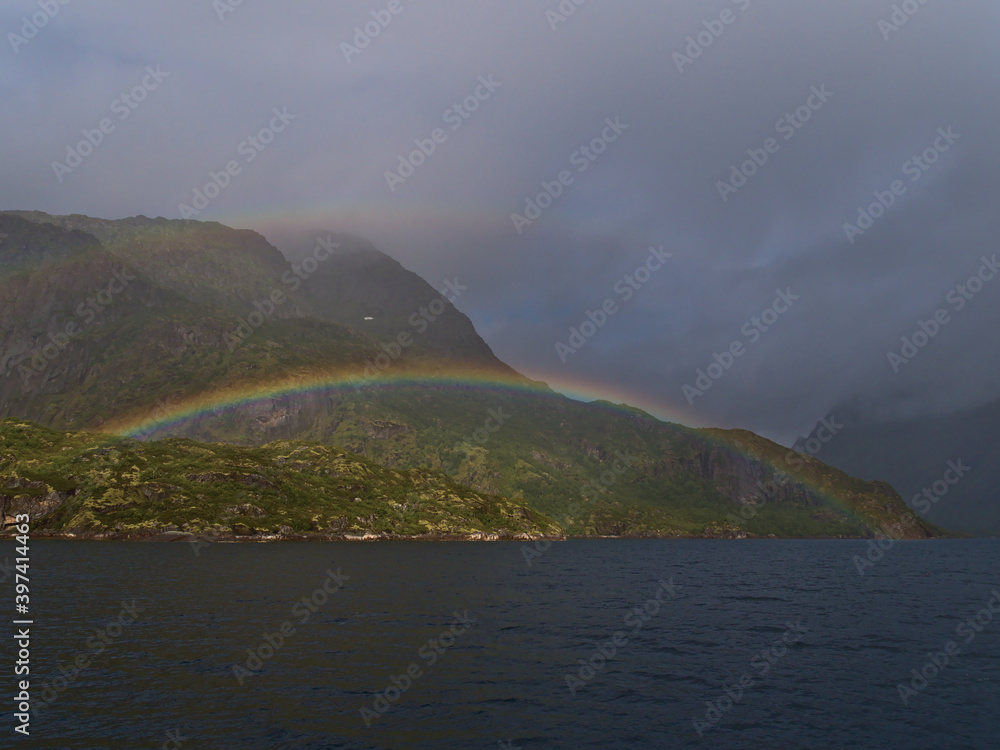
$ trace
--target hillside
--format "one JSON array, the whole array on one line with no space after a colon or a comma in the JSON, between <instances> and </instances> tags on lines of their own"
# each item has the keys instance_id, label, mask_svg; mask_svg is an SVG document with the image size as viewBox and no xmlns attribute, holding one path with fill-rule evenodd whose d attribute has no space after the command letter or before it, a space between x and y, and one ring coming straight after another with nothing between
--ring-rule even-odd
<instances>
[{"instance_id":1,"label":"hillside","mask_svg":"<svg viewBox=\"0 0 1000 750\"><path fill-rule=\"evenodd\" d=\"M479 494L451 482L439 473L418 470L394 471L338 449L316 444L281 442L254 449L222 445L203 445L179 438L149 443L77 433L60 433L15 419L0 420L0 513L9 524L19 512L33 516L33 533L59 532L86 535L145 536L174 532L220 537L321 535L336 538L370 535L410 537L417 536L482 535L503 538L530 538L559 532L550 519L503 498Z\"/></svg>"},{"instance_id":2,"label":"hillside","mask_svg":"<svg viewBox=\"0 0 1000 750\"><path fill-rule=\"evenodd\" d=\"M467 317L453 306L462 288L437 290L365 241L347 234L319 231L308 234L289 250L290 262L260 234L249 230L235 230L217 223L137 217L112 221L78 215L54 216L40 212L12 211L0 215L18 216L35 223L92 235L112 254L153 281L192 302L222 308L244 317L266 303L277 289L285 299L268 315L279 319L309 317L334 323L389 343L404 331L414 336L408 355L421 354L454 360L511 374L511 369L498 360ZM432 303L441 307L423 313Z\"/></svg>"},{"instance_id":3,"label":"hillside","mask_svg":"<svg viewBox=\"0 0 1000 750\"><path fill-rule=\"evenodd\" d=\"M571 535L870 537L887 533L921 539L944 533L914 515L888 485L861 482L806 457L789 467L785 449L749 433L695 430L662 422L626 405L575 402L521 376L496 359L465 317L442 299L446 313L411 334L412 345L394 348L385 332L409 324L405 309L441 297L440 292L374 249L343 236L345 248L320 265L294 297L291 288L282 314L251 316L245 300L281 282L291 265L262 237L212 224L143 219L109 222L75 216L45 224L46 215L0 213L0 232L10 235L0 250L0 325L5 343L0 379L0 416L29 420L61 431L132 432L145 439L183 438L252 449L287 443L310 443L348 451L393 471L443 472L475 494L504 497L547 516ZM128 268L133 277L121 292L109 291L92 319L78 310ZM389 321L368 329L349 321L364 316ZM99 230L111 246L80 228ZM80 329L60 339L68 321ZM172 477L170 466L149 467Z\"/></svg>"}]
</instances>

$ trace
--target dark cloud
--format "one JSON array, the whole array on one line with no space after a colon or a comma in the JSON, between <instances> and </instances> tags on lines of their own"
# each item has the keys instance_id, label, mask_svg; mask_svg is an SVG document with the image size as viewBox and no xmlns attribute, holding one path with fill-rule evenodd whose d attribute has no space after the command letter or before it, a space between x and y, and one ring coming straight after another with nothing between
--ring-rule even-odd
<instances>
[{"instance_id":1,"label":"dark cloud","mask_svg":"<svg viewBox=\"0 0 1000 750\"><path fill-rule=\"evenodd\" d=\"M470 289L460 303L501 357L530 373L554 373L624 386L648 398L686 406L680 389L734 341L750 342L740 329L789 287L800 298L693 407L700 423L747 427L788 441L834 405L863 394L887 413L945 410L996 397L996 349L989 334L1000 313L1000 279L988 286L897 376L885 356L943 303L948 290L977 270L980 256L1000 252L997 236L999 6L983 2L898 3L918 10L886 40L878 21L892 19L893 3L855 0L803 3L715 0L706 3L586 2L553 31L545 14L561 3L529 0L400 2L400 11L349 63L342 48L386 3L274 3L246 0L220 20L212 1L133 3L121 1L67 3L27 44L2 48L3 206L116 218L137 214L170 216L231 159L241 160L242 170L200 216L262 231L278 240L297 227L325 227L364 236L432 282L457 275ZM645 259L650 245L675 254L579 352L562 365L554 348ZM157 65L169 74L72 173L59 182L50 165L106 116ZM849 243L842 226L899 178L908 188L864 235ZM520 235L509 218L565 169L574 182ZM384 174L440 127L447 139L393 192ZM723 201L716 185L772 137L779 147L747 182ZM238 147L284 107L297 118L248 164ZM962 136L914 183L903 167L949 127ZM616 117L629 127L581 173L572 158ZM788 139L778 121L809 102L814 86L833 93ZM0 11L0 30L17 34L38 3L10 1ZM483 76L499 83L456 128L453 106L474 95ZM712 43L680 71L676 59L698 35Z\"/></svg>"}]
</instances>

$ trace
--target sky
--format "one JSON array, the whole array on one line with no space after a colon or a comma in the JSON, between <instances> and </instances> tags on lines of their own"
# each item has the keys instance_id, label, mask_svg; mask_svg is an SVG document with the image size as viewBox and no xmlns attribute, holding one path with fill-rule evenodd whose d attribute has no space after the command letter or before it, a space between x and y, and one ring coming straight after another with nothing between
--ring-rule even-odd
<instances>
[{"instance_id":1,"label":"sky","mask_svg":"<svg viewBox=\"0 0 1000 750\"><path fill-rule=\"evenodd\" d=\"M212 220L259 231L276 243L300 231L345 231L364 237L439 288L450 278L468 287L457 302L501 359L527 374L553 382L583 382L654 405L688 424L747 428L788 444L824 416L852 405L880 418L955 410L999 398L995 329L1000 318L1000 277L991 260L999 253L1000 4L967 0L709 0L694 2L579 0L292 1L7 0L0 7L1 207L117 218L139 215Z\"/></svg>"}]
</instances>

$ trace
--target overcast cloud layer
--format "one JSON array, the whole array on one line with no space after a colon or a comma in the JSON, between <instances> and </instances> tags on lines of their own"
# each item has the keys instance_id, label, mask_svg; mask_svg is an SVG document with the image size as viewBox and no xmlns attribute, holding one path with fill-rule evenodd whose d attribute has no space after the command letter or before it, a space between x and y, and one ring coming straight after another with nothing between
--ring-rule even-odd
<instances>
[{"instance_id":1,"label":"overcast cloud layer","mask_svg":"<svg viewBox=\"0 0 1000 750\"><path fill-rule=\"evenodd\" d=\"M999 251L1000 5L992 1L888 0L644 2L512 0L290 2L186 0L182 2L69 1L49 20L40 3L8 0L0 10L0 68L3 177L0 206L117 218L139 214L180 219L180 205L234 159L240 171L197 217L259 230L280 244L287 231L315 227L361 234L435 285L455 276L469 288L458 302L500 357L530 375L607 383L683 409L696 424L745 427L788 442L839 403L863 397L884 414L948 410L998 397L996 327L1000 314L1000 278L989 282L960 309L945 297ZM887 356L942 307L950 314L930 344L895 374ZM105 117L115 127L71 173L52 167ZM575 354L556 349L610 297L617 310ZM698 396L681 392L737 341L743 354ZM558 196L530 225L512 221L545 181ZM661 246L672 256L644 282L615 286ZM862 235L844 231L879 191L888 207ZM294 116L262 151L243 141L275 120L274 108ZM403 181L385 178L417 145L435 151ZM774 304L778 290L793 298L767 330L753 334L753 318ZM718 185L753 156L764 163L735 191ZM593 161L576 151L598 137L616 137ZM134 108L119 98L145 81L147 92ZM478 91L475 112L447 111ZM380 30L365 44L354 28ZM926 169L909 161L930 148ZM30 38L32 16L47 23Z\"/></svg>"}]
</instances>

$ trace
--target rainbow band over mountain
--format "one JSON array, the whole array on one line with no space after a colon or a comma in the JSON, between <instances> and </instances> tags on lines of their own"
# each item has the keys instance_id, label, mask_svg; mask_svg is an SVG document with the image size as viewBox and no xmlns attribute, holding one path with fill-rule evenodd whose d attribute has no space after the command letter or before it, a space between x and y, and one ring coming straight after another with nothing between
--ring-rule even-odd
<instances>
[{"instance_id":1,"label":"rainbow band over mountain","mask_svg":"<svg viewBox=\"0 0 1000 750\"><path fill-rule=\"evenodd\" d=\"M626 409L628 401L635 404L653 419L688 424L694 421L692 416L671 405L653 402L640 396L574 379L561 378L555 390L545 382L521 376L457 369L452 371L418 372L411 371L385 372L374 378L362 378L358 372L313 372L260 383L241 384L232 388L196 395L174 403L168 402L120 419L115 419L101 427L103 431L129 437L139 437L242 406L267 400L332 392L352 392L425 387L439 389L469 389L504 392L540 397L557 398L561 395L582 402L599 402L598 407Z\"/></svg>"},{"instance_id":2,"label":"rainbow band over mountain","mask_svg":"<svg viewBox=\"0 0 1000 750\"><path fill-rule=\"evenodd\" d=\"M453 372L418 373L410 372L386 373L373 380L362 380L357 373L311 373L190 396L176 403L168 402L122 418L114 418L97 427L97 431L130 437L143 437L241 406L267 400L364 388L434 388L477 389L517 393L556 399L560 394L599 408L626 411L635 417L637 406L652 419L689 425L700 421L677 404L653 402L647 398L615 388L573 379L562 374L544 376L553 386L513 374L506 376L494 372L486 374L457 370ZM370 207L318 205L306 210L254 211L249 217L266 236L269 227L294 228L310 218L315 225L339 225L368 217ZM507 215L494 211L474 211L464 208L422 207L414 216L397 210L391 216L412 230L413 219L454 222L459 219L477 225L507 220ZM753 454L719 435L699 430L701 438L724 449L745 454L777 472L786 473L787 466ZM852 518L862 520L851 506L832 495L821 486L796 476L793 482L808 489ZM547 219L556 229L571 232L579 231L580 222L553 216ZM45 223L49 217L42 212L1 212L22 215L30 221ZM86 256L78 253L50 261L50 267L74 263ZM176 222L170 230L180 233L189 231L189 222ZM93 245L86 252L104 252L102 245ZM384 224L384 207L379 207L380 222ZM52 216L57 221L75 218ZM635 237L636 247L645 243Z\"/></svg>"},{"instance_id":3,"label":"rainbow band over mountain","mask_svg":"<svg viewBox=\"0 0 1000 750\"><path fill-rule=\"evenodd\" d=\"M560 378L557 391L544 382L513 375L509 376L463 370L451 372L410 372L386 373L375 379L361 379L356 372L313 373L196 396L175 404L165 404L150 411L105 425L102 430L126 437L141 438L204 418L217 416L224 411L268 400L329 393L421 388L490 391L551 399L565 396L598 408L627 412L632 416L640 413L629 401L642 403L639 408L652 421L674 422L682 426L694 420L680 409L668 405L651 403L647 400L582 381ZM709 431L699 430L701 438L721 448L745 455L767 466L778 474L792 474L787 465L754 454L735 443ZM796 474L791 481L810 490L826 503L856 521L866 521L852 506L819 485Z\"/></svg>"}]
</instances>

